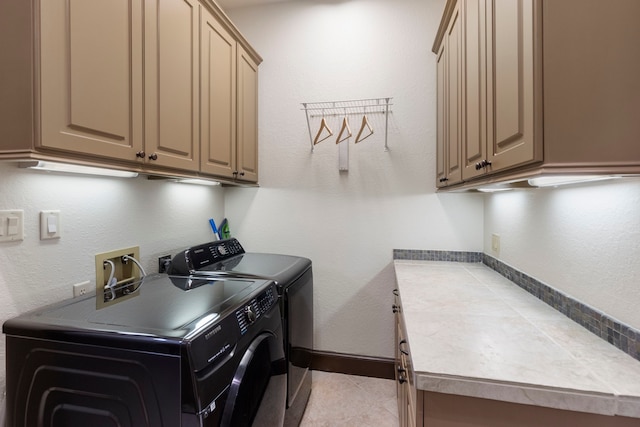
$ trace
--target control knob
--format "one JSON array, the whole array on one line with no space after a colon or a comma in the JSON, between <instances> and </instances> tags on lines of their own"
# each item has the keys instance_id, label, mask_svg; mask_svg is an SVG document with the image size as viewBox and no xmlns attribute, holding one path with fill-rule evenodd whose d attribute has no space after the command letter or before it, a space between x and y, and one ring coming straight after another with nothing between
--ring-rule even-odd
<instances>
[{"instance_id":1,"label":"control knob","mask_svg":"<svg viewBox=\"0 0 640 427\"><path fill-rule=\"evenodd\" d=\"M251 306L246 306L244 309L245 316L249 324L253 324L256 321L257 317L253 310L252 310Z\"/></svg>"}]
</instances>

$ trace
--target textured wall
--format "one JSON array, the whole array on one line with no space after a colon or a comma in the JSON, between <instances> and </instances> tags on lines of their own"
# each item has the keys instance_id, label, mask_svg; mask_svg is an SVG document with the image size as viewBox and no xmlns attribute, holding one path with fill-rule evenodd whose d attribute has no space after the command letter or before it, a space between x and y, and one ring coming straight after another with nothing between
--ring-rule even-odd
<instances>
[{"instance_id":1,"label":"textured wall","mask_svg":"<svg viewBox=\"0 0 640 427\"><path fill-rule=\"evenodd\" d=\"M491 233L500 235L501 245L500 254L496 257L504 262L636 329L640 328L640 281L640 179L634 178L581 186L508 192L486 196L484 220L484 252L491 255Z\"/></svg>"},{"instance_id":2,"label":"textured wall","mask_svg":"<svg viewBox=\"0 0 640 427\"><path fill-rule=\"evenodd\" d=\"M299 254L313 259L315 286L315 349L381 357L393 357L393 320L390 307L394 278L391 262L393 248L482 250L482 196L435 193L436 77L435 57L430 50L444 5L444 0L370 0L331 1L305 0L229 10L230 17L265 60L260 68L260 189L226 190L226 213L247 250ZM384 126L380 116L371 116L375 135L356 145L351 138L349 172L338 172L338 149L333 138L317 145L312 155L310 141L302 102L344 100L393 96L393 113L388 135L390 152L384 152ZM341 118L328 118L337 137ZM357 132L362 116L351 118L352 131ZM317 132L320 117L310 122L313 135Z\"/></svg>"},{"instance_id":3,"label":"textured wall","mask_svg":"<svg viewBox=\"0 0 640 427\"><path fill-rule=\"evenodd\" d=\"M88 280L95 284L95 254L130 246L140 246L141 262L148 272L157 272L157 257L189 245L210 240L211 233L207 219L211 217L222 219L224 211L223 190L219 188L153 181L140 177L133 179L119 179L51 174L20 169L13 163L0 163L0 210L24 209L25 238L22 242L0 243L0 322L30 309L70 297L72 293L72 284ZM57 240L39 241L39 211L51 209L60 209L62 237ZM5 390L5 340L3 334L0 343L0 394ZM4 406L0 400L0 426Z\"/></svg>"}]
</instances>

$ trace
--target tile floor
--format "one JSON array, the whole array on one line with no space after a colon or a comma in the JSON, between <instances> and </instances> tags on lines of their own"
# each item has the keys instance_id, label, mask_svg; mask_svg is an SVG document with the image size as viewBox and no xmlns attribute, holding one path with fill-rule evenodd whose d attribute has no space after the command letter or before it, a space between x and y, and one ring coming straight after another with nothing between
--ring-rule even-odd
<instances>
[{"instance_id":1,"label":"tile floor","mask_svg":"<svg viewBox=\"0 0 640 427\"><path fill-rule=\"evenodd\" d=\"M324 372L320 371L313 371L312 392L305 413L299 427L335 427L339 426L360 427L397 427L399 423L397 406L395 381L383 379Z\"/></svg>"}]
</instances>

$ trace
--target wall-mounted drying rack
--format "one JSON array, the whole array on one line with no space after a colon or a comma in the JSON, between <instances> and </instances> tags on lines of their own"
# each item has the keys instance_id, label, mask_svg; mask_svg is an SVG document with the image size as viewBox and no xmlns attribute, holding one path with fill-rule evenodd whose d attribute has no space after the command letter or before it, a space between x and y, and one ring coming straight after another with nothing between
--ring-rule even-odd
<instances>
[{"instance_id":1,"label":"wall-mounted drying rack","mask_svg":"<svg viewBox=\"0 0 640 427\"><path fill-rule=\"evenodd\" d=\"M334 134L329 127L326 118L333 117L343 117L342 124L336 143L340 143L348 138L346 135L352 136L350 127L348 123L348 117L362 115L362 125L360 126L356 142L360 142L373 133L373 129L368 120L367 115L384 114L385 126L384 149L388 152L388 128L390 108L393 104L391 102L392 98L371 98L371 99L319 102L302 103L306 116L312 151L315 145L323 141ZM311 118L322 117L320 127L314 137L311 127Z\"/></svg>"}]
</instances>

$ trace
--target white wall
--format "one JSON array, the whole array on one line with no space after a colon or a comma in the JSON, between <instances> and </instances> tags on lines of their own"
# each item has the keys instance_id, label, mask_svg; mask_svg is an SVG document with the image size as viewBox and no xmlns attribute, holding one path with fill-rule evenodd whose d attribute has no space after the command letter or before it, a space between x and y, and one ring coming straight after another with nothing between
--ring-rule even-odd
<instances>
[{"instance_id":1,"label":"white wall","mask_svg":"<svg viewBox=\"0 0 640 427\"><path fill-rule=\"evenodd\" d=\"M141 261L146 272L157 272L157 256L173 253L178 249L212 239L207 218L213 217L220 221L224 213L223 190L219 188L173 183L149 181L145 178L125 179L59 175L18 169L15 163L0 163L0 210L24 209L25 241L0 244L0 323L22 312L72 296L72 284L88 280L95 284L95 254L136 245L140 247ZM60 209L62 237L57 240L39 241L39 211L50 209ZM0 340L0 396L5 389L5 335ZM0 397L0 425L2 421L4 405Z\"/></svg>"},{"instance_id":2,"label":"white wall","mask_svg":"<svg viewBox=\"0 0 640 427\"><path fill-rule=\"evenodd\" d=\"M491 233L500 234L501 246L499 258L504 262L636 329L640 329L640 234L640 179L635 178L571 187L518 191L488 195L485 202L484 227L484 253L491 254Z\"/></svg>"},{"instance_id":3,"label":"white wall","mask_svg":"<svg viewBox=\"0 0 640 427\"><path fill-rule=\"evenodd\" d=\"M482 198L475 195L435 194L436 75L435 56L430 50L444 6L445 0L305 0L229 10L230 17L265 60L260 67L260 189L227 190L225 200L226 212L236 235L248 250L297 254L311 258L314 264L315 294L315 349L381 357L393 357L393 321L391 309L394 280L391 260L393 248L482 251ZM311 154L309 134L301 102L393 97L393 116L388 137L391 152L384 152L384 127L380 116L372 116L375 135L356 145L351 139L349 172L338 172L338 148L333 139L320 143ZM329 122L337 137L340 117ZM352 131L357 132L361 117L351 120ZM311 125L315 137L320 118L315 118Z\"/></svg>"}]
</instances>

